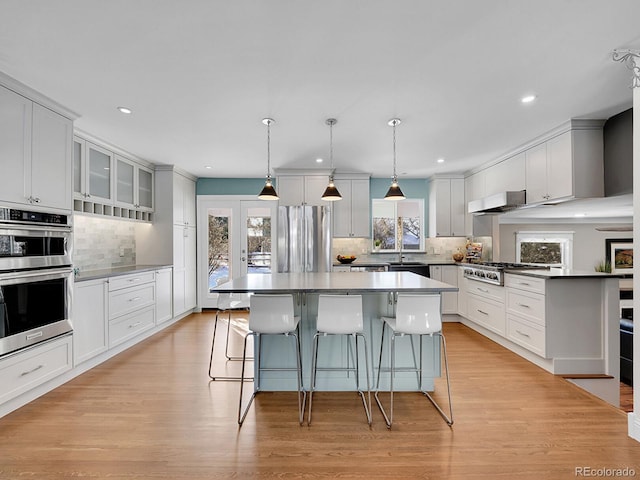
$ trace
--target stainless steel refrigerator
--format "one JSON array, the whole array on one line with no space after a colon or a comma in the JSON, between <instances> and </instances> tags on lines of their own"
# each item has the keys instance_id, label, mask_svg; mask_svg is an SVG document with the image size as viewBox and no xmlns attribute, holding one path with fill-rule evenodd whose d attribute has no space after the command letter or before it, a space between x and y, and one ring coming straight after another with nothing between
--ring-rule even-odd
<instances>
[{"instance_id":1,"label":"stainless steel refrigerator","mask_svg":"<svg viewBox=\"0 0 640 480\"><path fill-rule=\"evenodd\" d=\"M278 240L277 244L278 260L278 272L300 273L305 272L330 272L332 264L331 253L331 223L330 208L322 206L280 206L278 213Z\"/></svg>"}]
</instances>

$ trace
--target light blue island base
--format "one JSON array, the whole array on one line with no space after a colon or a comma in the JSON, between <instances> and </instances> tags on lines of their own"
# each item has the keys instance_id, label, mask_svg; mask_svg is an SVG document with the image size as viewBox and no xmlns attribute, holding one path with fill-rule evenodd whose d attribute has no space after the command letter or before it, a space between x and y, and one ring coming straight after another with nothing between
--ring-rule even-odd
<instances>
[{"instance_id":1,"label":"light blue island base","mask_svg":"<svg viewBox=\"0 0 640 480\"><path fill-rule=\"evenodd\" d=\"M309 391L311 374L313 337L316 332L316 322L319 294L324 293L361 295L363 300L364 332L367 343L368 359L361 339L358 345L358 353L360 360L360 389L365 390L367 386L365 364L365 357L369 364L371 390L376 388L382 328L380 317L394 315L396 292L418 293L438 295L443 291L457 291L456 287L407 272L358 272L350 273L249 275L220 286L215 290L223 292L292 293L296 315L301 316L300 329L304 389ZM417 372L396 372L394 379L394 390L399 391L434 390L434 378L441 376L439 338L424 337L421 344L418 336L396 337L396 368L419 366L421 351L423 359L422 385ZM338 368L353 365L356 352L355 339L328 335L319 338L318 367ZM262 335L262 368L295 368L296 362L294 340L283 336ZM355 372L331 371L317 372L316 391L356 391ZM262 371L260 389L264 391L295 391L297 387L295 371ZM387 330L382 358L382 371L380 377L380 390L389 390L390 374L384 369L389 367L390 353L390 336ZM253 354L257 356L260 348L256 343Z\"/></svg>"}]
</instances>

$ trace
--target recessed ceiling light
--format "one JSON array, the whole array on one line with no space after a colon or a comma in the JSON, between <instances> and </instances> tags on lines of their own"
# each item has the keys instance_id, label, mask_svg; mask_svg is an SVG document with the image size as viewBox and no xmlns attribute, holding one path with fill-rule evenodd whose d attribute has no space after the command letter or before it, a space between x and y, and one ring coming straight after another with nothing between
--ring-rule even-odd
<instances>
[{"instance_id":1,"label":"recessed ceiling light","mask_svg":"<svg viewBox=\"0 0 640 480\"><path fill-rule=\"evenodd\" d=\"M323 161L323 159L321 158L316 158L316 163L322 163Z\"/></svg>"},{"instance_id":2,"label":"recessed ceiling light","mask_svg":"<svg viewBox=\"0 0 640 480\"><path fill-rule=\"evenodd\" d=\"M522 103L529 103L533 102L536 98L536 96L534 95L527 95L521 98L521 100Z\"/></svg>"},{"instance_id":3,"label":"recessed ceiling light","mask_svg":"<svg viewBox=\"0 0 640 480\"><path fill-rule=\"evenodd\" d=\"M121 113L126 114L131 114L132 112L132 110L126 107L125 107L119 106L121 107L117 107L117 108Z\"/></svg>"},{"instance_id":4,"label":"recessed ceiling light","mask_svg":"<svg viewBox=\"0 0 640 480\"><path fill-rule=\"evenodd\" d=\"M438 158L437 161L437 163L444 163L445 160L442 158Z\"/></svg>"},{"instance_id":5,"label":"recessed ceiling light","mask_svg":"<svg viewBox=\"0 0 640 480\"><path fill-rule=\"evenodd\" d=\"M205 169L212 169L212 166L207 165L206 164Z\"/></svg>"}]
</instances>

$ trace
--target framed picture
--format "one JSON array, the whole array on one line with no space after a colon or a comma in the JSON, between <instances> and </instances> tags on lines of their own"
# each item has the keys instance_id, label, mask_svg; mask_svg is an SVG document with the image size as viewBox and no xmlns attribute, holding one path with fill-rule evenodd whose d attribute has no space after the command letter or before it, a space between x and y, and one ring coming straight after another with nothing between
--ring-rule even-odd
<instances>
[{"instance_id":1,"label":"framed picture","mask_svg":"<svg viewBox=\"0 0 640 480\"><path fill-rule=\"evenodd\" d=\"M633 274L633 239L606 239L606 259L611 263L611 273Z\"/></svg>"}]
</instances>

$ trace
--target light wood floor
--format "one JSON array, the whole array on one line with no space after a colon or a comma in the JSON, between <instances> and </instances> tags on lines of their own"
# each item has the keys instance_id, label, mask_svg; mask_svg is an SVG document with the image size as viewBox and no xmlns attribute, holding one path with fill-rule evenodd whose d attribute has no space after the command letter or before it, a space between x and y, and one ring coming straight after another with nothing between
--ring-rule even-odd
<instances>
[{"instance_id":1,"label":"light wood floor","mask_svg":"<svg viewBox=\"0 0 640 480\"><path fill-rule=\"evenodd\" d=\"M209 382L207 372L213 314L197 313L0 420L0 479L48 479L79 478L140 479L292 478L433 479L576 479L576 468L632 468L640 476L640 444L627 436L627 418L623 412L587 394L561 378L553 376L459 324L445 323L452 379L455 425L450 429L423 396L411 393L398 394L393 431L388 431L376 407L372 429L366 425L361 403L356 393L314 395L314 424L310 427L297 425L295 393L266 393L259 395L241 430L236 424L238 382ZM437 384L438 396L444 400L442 384Z\"/></svg>"}]
</instances>

